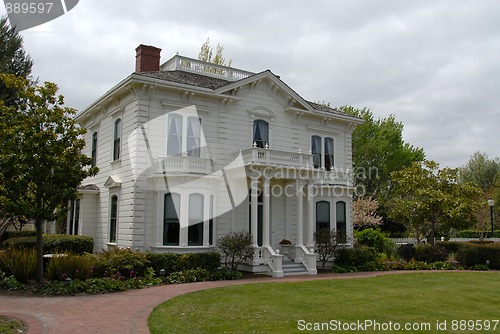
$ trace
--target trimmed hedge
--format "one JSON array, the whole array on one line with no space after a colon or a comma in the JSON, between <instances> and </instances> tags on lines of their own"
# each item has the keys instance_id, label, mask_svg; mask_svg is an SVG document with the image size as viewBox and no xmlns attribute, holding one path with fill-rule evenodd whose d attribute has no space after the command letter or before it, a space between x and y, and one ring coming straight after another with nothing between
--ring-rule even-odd
<instances>
[{"instance_id":1,"label":"trimmed hedge","mask_svg":"<svg viewBox=\"0 0 500 334\"><path fill-rule=\"evenodd\" d=\"M479 265L486 265L487 261L489 261L489 269L500 269L500 243L489 244L485 244L463 243L456 254L456 260L466 267L473 267Z\"/></svg>"},{"instance_id":2,"label":"trimmed hedge","mask_svg":"<svg viewBox=\"0 0 500 334\"><path fill-rule=\"evenodd\" d=\"M479 237L479 233L478 231L470 230L461 230L463 231L459 231L456 236L458 238L477 238ZM500 231L496 230L494 232L494 238L500 238ZM486 238L490 238L491 236L491 231L487 232L486 233Z\"/></svg>"},{"instance_id":3,"label":"trimmed hedge","mask_svg":"<svg viewBox=\"0 0 500 334\"><path fill-rule=\"evenodd\" d=\"M448 258L448 253L446 249L437 245L435 246L425 244L423 245L418 245L415 249L414 260L429 263L446 261Z\"/></svg>"},{"instance_id":4,"label":"trimmed hedge","mask_svg":"<svg viewBox=\"0 0 500 334\"><path fill-rule=\"evenodd\" d=\"M5 241L12 238L36 236L36 231L22 230L20 231L6 231L1 235L0 236L0 244Z\"/></svg>"},{"instance_id":5,"label":"trimmed hedge","mask_svg":"<svg viewBox=\"0 0 500 334\"><path fill-rule=\"evenodd\" d=\"M194 269L199 268L204 269L210 272L214 272L221 265L221 257L219 253L213 252L206 253L189 253L185 254L165 253L146 253L146 257L150 264L149 266L152 267L157 274L163 269L165 270L165 275L170 275L171 273Z\"/></svg>"},{"instance_id":6,"label":"trimmed hedge","mask_svg":"<svg viewBox=\"0 0 500 334\"><path fill-rule=\"evenodd\" d=\"M43 234L43 246L44 254L57 253L68 253L77 254L92 253L94 246L93 238L88 236L67 235L61 234ZM26 237L10 238L3 243L3 247L7 249L11 248L18 249L36 249L36 236L34 237Z\"/></svg>"},{"instance_id":7,"label":"trimmed hedge","mask_svg":"<svg viewBox=\"0 0 500 334\"><path fill-rule=\"evenodd\" d=\"M437 240L436 245L445 249L448 251L449 254L458 252L459 248L464 244L464 242L450 241L438 241Z\"/></svg>"}]
</instances>

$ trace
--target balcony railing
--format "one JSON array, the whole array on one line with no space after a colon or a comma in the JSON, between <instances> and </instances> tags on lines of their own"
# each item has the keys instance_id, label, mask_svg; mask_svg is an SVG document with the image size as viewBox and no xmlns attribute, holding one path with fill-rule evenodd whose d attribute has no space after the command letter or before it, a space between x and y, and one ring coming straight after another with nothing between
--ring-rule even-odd
<instances>
[{"instance_id":1,"label":"balcony railing","mask_svg":"<svg viewBox=\"0 0 500 334\"><path fill-rule=\"evenodd\" d=\"M211 174L212 170L211 160L203 158L187 156L174 156L172 157L167 157L161 158L157 164L156 173L162 174L177 173Z\"/></svg>"},{"instance_id":2,"label":"balcony railing","mask_svg":"<svg viewBox=\"0 0 500 334\"><path fill-rule=\"evenodd\" d=\"M305 168L312 168L313 164L312 161L312 155L296 152L290 152L274 150L262 148L253 148L242 151L244 161L269 165L277 165L290 167Z\"/></svg>"},{"instance_id":3,"label":"balcony railing","mask_svg":"<svg viewBox=\"0 0 500 334\"><path fill-rule=\"evenodd\" d=\"M241 80L254 74L254 73L225 66L218 65L178 55L176 55L161 66L161 71L167 71L178 70L195 73L231 81Z\"/></svg>"}]
</instances>

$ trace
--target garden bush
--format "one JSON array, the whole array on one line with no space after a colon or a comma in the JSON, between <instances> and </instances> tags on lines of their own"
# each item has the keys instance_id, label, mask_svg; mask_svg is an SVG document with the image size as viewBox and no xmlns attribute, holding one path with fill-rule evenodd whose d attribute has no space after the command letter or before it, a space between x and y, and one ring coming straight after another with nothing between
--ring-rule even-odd
<instances>
[{"instance_id":1,"label":"garden bush","mask_svg":"<svg viewBox=\"0 0 500 334\"><path fill-rule=\"evenodd\" d=\"M354 233L356 240L359 244L367 246L372 248L379 253L384 253L387 242L391 242L380 230L376 230L369 228L362 231Z\"/></svg>"},{"instance_id":2,"label":"garden bush","mask_svg":"<svg viewBox=\"0 0 500 334\"><path fill-rule=\"evenodd\" d=\"M436 241L436 245L445 249L446 249L449 254L458 252L459 248L465 243L461 242L458 242L442 241L438 241L437 243Z\"/></svg>"},{"instance_id":3,"label":"garden bush","mask_svg":"<svg viewBox=\"0 0 500 334\"><path fill-rule=\"evenodd\" d=\"M415 250L414 260L423 262L430 263L444 261L448 260L448 252L443 247L424 244L425 245L418 245Z\"/></svg>"},{"instance_id":4,"label":"garden bush","mask_svg":"<svg viewBox=\"0 0 500 334\"><path fill-rule=\"evenodd\" d=\"M205 269L199 268L194 269L189 269L177 272L171 273L168 277L166 281L173 284L176 283L202 282L211 279L211 273Z\"/></svg>"},{"instance_id":5,"label":"garden bush","mask_svg":"<svg viewBox=\"0 0 500 334\"><path fill-rule=\"evenodd\" d=\"M391 264L391 269L396 270L451 270L455 269L451 263L439 261L438 262L428 263L421 261L412 260L407 262L396 262Z\"/></svg>"},{"instance_id":6,"label":"garden bush","mask_svg":"<svg viewBox=\"0 0 500 334\"><path fill-rule=\"evenodd\" d=\"M335 257L333 271L338 273L362 271L378 271L387 270L384 264L378 259L376 251L372 248L365 246L358 246L354 248L345 248L337 249L335 253Z\"/></svg>"},{"instance_id":7,"label":"garden bush","mask_svg":"<svg viewBox=\"0 0 500 334\"><path fill-rule=\"evenodd\" d=\"M457 238L478 238L480 234L480 233L484 234L487 238L491 237L491 231L485 232L481 232L477 231L473 230L461 230L463 231L459 231L456 235ZM494 238L500 238L500 231L496 230L498 231L494 231Z\"/></svg>"},{"instance_id":8,"label":"garden bush","mask_svg":"<svg viewBox=\"0 0 500 334\"><path fill-rule=\"evenodd\" d=\"M145 253L126 248L118 248L97 254L89 255L93 262L92 269L92 276L97 278L100 277L118 277L122 279L129 279L138 276L142 276L147 268L149 267L150 263Z\"/></svg>"},{"instance_id":9,"label":"garden bush","mask_svg":"<svg viewBox=\"0 0 500 334\"><path fill-rule=\"evenodd\" d=\"M60 256L56 256L51 258L48 262L46 266L46 278L49 280L59 280L63 281L67 278L84 280L90 278L92 273L92 259L90 256L82 255L63 254Z\"/></svg>"},{"instance_id":10,"label":"garden bush","mask_svg":"<svg viewBox=\"0 0 500 334\"><path fill-rule=\"evenodd\" d=\"M486 265L487 261L489 261L489 269L500 269L500 243L488 244L481 244L465 243L459 249L455 256L458 262L467 267L472 267L478 265Z\"/></svg>"},{"instance_id":11,"label":"garden bush","mask_svg":"<svg viewBox=\"0 0 500 334\"><path fill-rule=\"evenodd\" d=\"M93 238L88 236L67 235L61 234L43 234L43 248L44 254L59 253L68 253L77 254L92 253L94 246ZM26 249L36 249L36 237L18 237L16 238L10 238L3 243L3 248Z\"/></svg>"},{"instance_id":12,"label":"garden bush","mask_svg":"<svg viewBox=\"0 0 500 334\"><path fill-rule=\"evenodd\" d=\"M0 243L2 243L8 239L20 237L27 237L36 236L36 231L24 230L20 230L22 231L6 231L2 234L0 236Z\"/></svg>"},{"instance_id":13,"label":"garden bush","mask_svg":"<svg viewBox=\"0 0 500 334\"><path fill-rule=\"evenodd\" d=\"M151 262L149 266L153 268L156 274L159 274L161 269L165 269L165 275L167 276L175 272L199 268L204 269L210 272L214 272L220 266L221 258L219 253L213 252L206 253L189 253L185 254L165 253L146 253L146 258Z\"/></svg>"},{"instance_id":14,"label":"garden bush","mask_svg":"<svg viewBox=\"0 0 500 334\"><path fill-rule=\"evenodd\" d=\"M397 252L400 257L401 258L405 261L408 262L412 260L414 258L415 254L415 246L412 244L402 244L398 246Z\"/></svg>"},{"instance_id":15,"label":"garden bush","mask_svg":"<svg viewBox=\"0 0 500 334\"><path fill-rule=\"evenodd\" d=\"M4 272L8 275L13 275L15 279L21 282L28 282L29 280L33 280L36 276L36 252L33 250L27 250L9 249L0 253L0 271Z\"/></svg>"}]
</instances>

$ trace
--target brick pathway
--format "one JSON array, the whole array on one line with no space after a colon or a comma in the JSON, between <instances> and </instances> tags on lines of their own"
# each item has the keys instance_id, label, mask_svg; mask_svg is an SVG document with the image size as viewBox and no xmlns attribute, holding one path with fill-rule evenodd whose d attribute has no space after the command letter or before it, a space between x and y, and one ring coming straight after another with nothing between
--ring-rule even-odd
<instances>
[{"instance_id":1,"label":"brick pathway","mask_svg":"<svg viewBox=\"0 0 500 334\"><path fill-rule=\"evenodd\" d=\"M232 281L219 281L160 286L123 292L100 295L88 295L61 297L48 297L9 295L0 294L0 314L16 317L26 322L29 327L29 334L50 333L68 333L72 334L85 333L149 333L147 325L147 318L155 306L169 299L189 292L219 287L268 282L289 282L332 279L342 279L370 277L388 274L408 273L409 272L393 271L389 272L375 272L344 274L324 274L312 276L303 275L287 277L278 279L269 277L255 278Z\"/></svg>"}]
</instances>

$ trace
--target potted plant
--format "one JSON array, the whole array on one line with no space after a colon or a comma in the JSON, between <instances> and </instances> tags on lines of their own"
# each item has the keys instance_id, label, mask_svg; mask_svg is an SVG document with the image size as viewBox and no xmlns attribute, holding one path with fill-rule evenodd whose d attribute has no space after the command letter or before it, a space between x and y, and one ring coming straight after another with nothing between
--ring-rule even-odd
<instances>
[{"instance_id":1,"label":"potted plant","mask_svg":"<svg viewBox=\"0 0 500 334\"><path fill-rule=\"evenodd\" d=\"M279 244L281 249L281 253L286 257L288 256L290 251L290 247L292 244L292 242L290 240L284 239L279 242Z\"/></svg>"}]
</instances>

